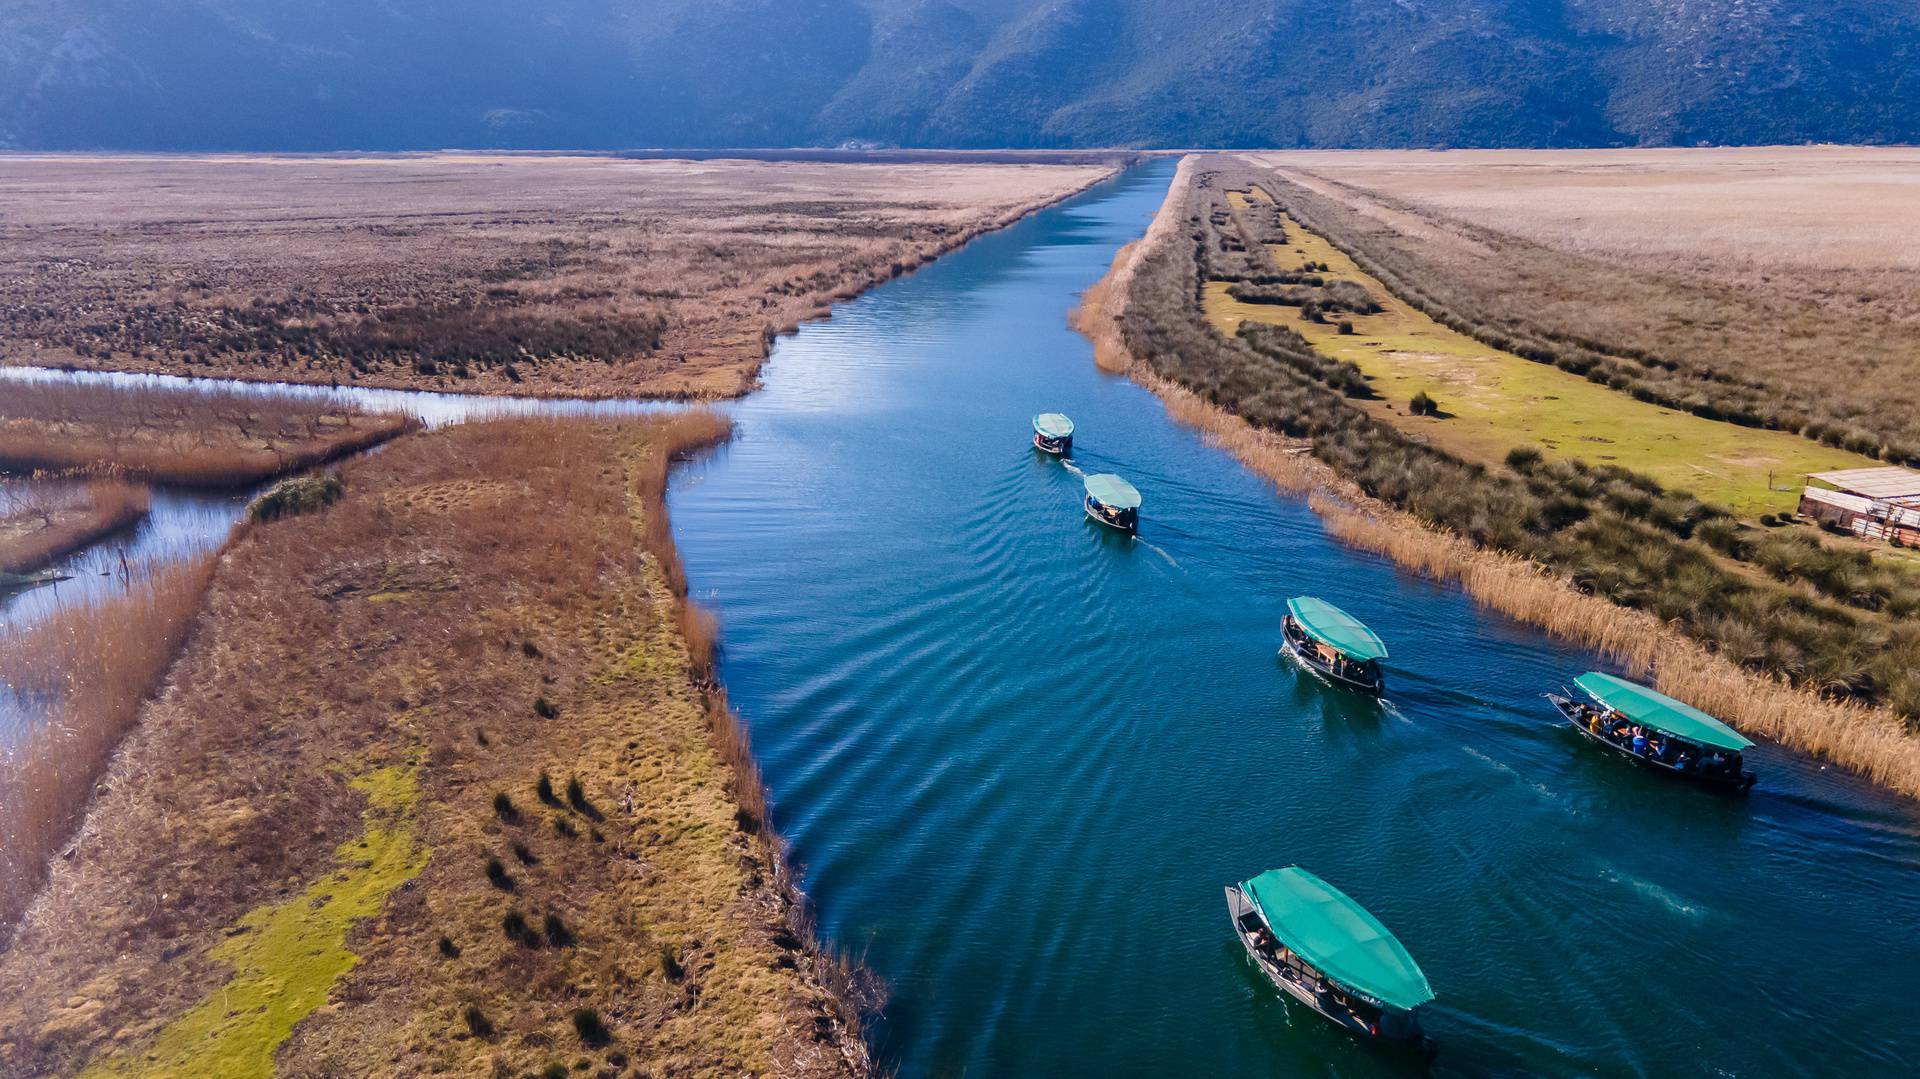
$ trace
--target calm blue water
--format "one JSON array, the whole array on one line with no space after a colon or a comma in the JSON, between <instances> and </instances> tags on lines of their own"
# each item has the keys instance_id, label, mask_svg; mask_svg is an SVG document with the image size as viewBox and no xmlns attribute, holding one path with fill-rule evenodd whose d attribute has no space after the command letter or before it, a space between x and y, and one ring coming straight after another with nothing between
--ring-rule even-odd
<instances>
[{"instance_id":1,"label":"calm blue water","mask_svg":"<svg viewBox=\"0 0 1920 1079\"><path fill-rule=\"evenodd\" d=\"M883 974L895 993L876 1035L882 1058L905 1074L1375 1074L1396 1067L1287 1001L1249 969L1228 927L1221 886L1273 866L1302 863L1369 905L1419 957L1440 997L1426 1021L1442 1044L1439 1073L1682 1075L1891 1074L1920 1061L1920 810L1802 758L1764 747L1750 755L1762 785L1748 802L1720 798L1649 777L1555 726L1539 694L1600 663L1328 539L1313 515L1170 421L1150 393L1097 371L1065 312L1152 216L1171 172L1168 164L1136 172L871 292L778 344L762 390L738 405L736 440L676 475L672 512L695 592L724 618L724 679L747 722L827 936ZM1296 593L1321 594L1371 622L1393 649L1386 706L1326 688L1275 658L1284 599ZM1079 424L1075 464L1130 477L1146 498L1137 543L1083 520L1078 476L1027 446L1029 415L1064 410Z\"/></svg>"}]
</instances>

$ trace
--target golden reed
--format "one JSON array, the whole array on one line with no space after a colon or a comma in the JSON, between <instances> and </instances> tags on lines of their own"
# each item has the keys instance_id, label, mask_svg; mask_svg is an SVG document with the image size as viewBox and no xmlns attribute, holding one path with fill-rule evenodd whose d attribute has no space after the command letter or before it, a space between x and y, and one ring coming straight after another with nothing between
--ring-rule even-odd
<instances>
[{"instance_id":1,"label":"golden reed","mask_svg":"<svg viewBox=\"0 0 1920 1079\"><path fill-rule=\"evenodd\" d=\"M1198 431L1209 443L1226 450L1287 494L1304 495L1335 538L1350 546L1374 552L1433 579L1456 584L1479 603L1611 659L1668 694L1721 717L1739 729L1824 758L1909 797L1920 797L1920 741L1892 711L1830 700L1728 662L1654 616L1585 593L1537 564L1475 545L1370 498L1309 453L1306 442L1259 429L1150 371L1128 353L1119 327L1128 288L1140 259L1171 235L1184 205L1191 157L1184 159L1159 214L1143 239L1121 251L1108 275L1086 291L1071 321L1091 342L1100 368L1126 375L1158 394L1172 418Z\"/></svg>"},{"instance_id":2,"label":"golden reed","mask_svg":"<svg viewBox=\"0 0 1920 1079\"><path fill-rule=\"evenodd\" d=\"M0 637L0 681L9 695L8 710L32 715L23 731L0 759L0 927L15 921L45 877L47 858L71 836L111 755L185 642L219 553L209 552L169 565L144 565L130 568L128 587L122 595L65 606L34 626Z\"/></svg>"}]
</instances>

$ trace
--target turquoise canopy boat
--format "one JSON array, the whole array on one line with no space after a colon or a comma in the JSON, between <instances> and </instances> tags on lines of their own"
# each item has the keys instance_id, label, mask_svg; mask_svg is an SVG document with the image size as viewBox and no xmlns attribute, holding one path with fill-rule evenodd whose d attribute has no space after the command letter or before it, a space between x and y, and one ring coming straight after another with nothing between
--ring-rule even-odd
<instances>
[{"instance_id":1,"label":"turquoise canopy boat","mask_svg":"<svg viewBox=\"0 0 1920 1079\"><path fill-rule=\"evenodd\" d=\"M1411 1044L1430 1051L1432 1046L1421 1030L1415 1011L1435 996L1422 970L1395 936L1355 900L1302 867L1294 866L1269 871L1225 889L1233 926L1254 963L1283 991L1346 1029L1366 1037Z\"/></svg>"},{"instance_id":2,"label":"turquoise canopy boat","mask_svg":"<svg viewBox=\"0 0 1920 1079\"><path fill-rule=\"evenodd\" d=\"M1384 676L1379 662L1389 656L1386 646L1370 628L1337 606L1315 597L1301 596L1288 600L1288 614L1282 619L1284 649L1303 665L1330 680L1370 693L1381 693L1384 688Z\"/></svg>"},{"instance_id":3,"label":"turquoise canopy boat","mask_svg":"<svg viewBox=\"0 0 1920 1079\"><path fill-rule=\"evenodd\" d=\"M1646 766L1711 787L1743 794L1751 788L1757 777L1744 769L1743 752L1755 744L1709 714L1648 687L1600 672L1588 672L1575 679L1575 684L1591 698L1592 704L1576 701L1564 695L1547 694L1548 699L1576 730Z\"/></svg>"},{"instance_id":4,"label":"turquoise canopy boat","mask_svg":"<svg viewBox=\"0 0 1920 1079\"><path fill-rule=\"evenodd\" d=\"M1121 477L1111 474L1093 474L1085 477L1084 484L1086 497L1084 505L1087 515L1102 524L1131 534L1137 531L1138 515L1141 499L1139 491Z\"/></svg>"},{"instance_id":5,"label":"turquoise canopy boat","mask_svg":"<svg viewBox=\"0 0 1920 1079\"><path fill-rule=\"evenodd\" d=\"M1070 418L1061 413L1049 412L1036 415L1032 420L1034 446L1044 452L1062 456L1071 451L1074 427Z\"/></svg>"}]
</instances>

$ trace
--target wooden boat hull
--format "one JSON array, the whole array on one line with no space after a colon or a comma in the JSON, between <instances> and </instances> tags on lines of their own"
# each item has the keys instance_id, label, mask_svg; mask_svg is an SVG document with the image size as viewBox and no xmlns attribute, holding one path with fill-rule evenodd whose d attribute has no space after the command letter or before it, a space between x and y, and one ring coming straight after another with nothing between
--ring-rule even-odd
<instances>
[{"instance_id":1,"label":"wooden boat hull","mask_svg":"<svg viewBox=\"0 0 1920 1079\"><path fill-rule=\"evenodd\" d=\"M1570 698L1550 693L1546 697L1572 728L1589 741L1611 750L1635 763L1680 780L1723 793L1739 795L1747 794L1757 780L1756 774L1750 771L1735 773L1712 773L1678 768L1671 764L1633 751L1630 745L1622 745L1598 731L1590 730L1580 717L1578 702Z\"/></svg>"},{"instance_id":2,"label":"wooden boat hull","mask_svg":"<svg viewBox=\"0 0 1920 1079\"><path fill-rule=\"evenodd\" d=\"M1137 513L1127 517L1124 522L1117 522L1108 518L1099 511L1094 500L1089 496L1083 500L1083 507L1087 516L1097 523L1128 535L1137 535Z\"/></svg>"},{"instance_id":3,"label":"wooden boat hull","mask_svg":"<svg viewBox=\"0 0 1920 1079\"><path fill-rule=\"evenodd\" d=\"M1064 456L1072 451L1072 435L1056 439L1047 437L1036 432L1033 437L1033 446L1042 452L1057 456Z\"/></svg>"},{"instance_id":4,"label":"wooden boat hull","mask_svg":"<svg viewBox=\"0 0 1920 1079\"><path fill-rule=\"evenodd\" d=\"M1350 1013L1332 1007L1314 987L1298 981L1260 945L1246 924L1247 917L1259 918L1251 901L1238 885L1226 885L1225 892L1231 922L1251 961L1277 988L1329 1021L1368 1042L1407 1049L1431 1058L1435 1045L1408 1016L1409 1031L1399 1036L1378 1033Z\"/></svg>"},{"instance_id":5,"label":"wooden boat hull","mask_svg":"<svg viewBox=\"0 0 1920 1079\"><path fill-rule=\"evenodd\" d=\"M1338 685L1371 695L1378 696L1384 694L1384 676L1375 668L1376 675L1373 680L1360 679L1341 673L1321 660L1302 635L1298 638L1291 627L1283 624L1283 651L1303 667Z\"/></svg>"}]
</instances>

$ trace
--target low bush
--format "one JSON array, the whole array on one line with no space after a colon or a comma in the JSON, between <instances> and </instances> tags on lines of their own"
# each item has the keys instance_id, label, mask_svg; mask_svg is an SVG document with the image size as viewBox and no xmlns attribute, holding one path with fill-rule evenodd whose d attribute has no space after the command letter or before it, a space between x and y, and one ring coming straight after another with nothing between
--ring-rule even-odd
<instances>
[{"instance_id":1,"label":"low bush","mask_svg":"<svg viewBox=\"0 0 1920 1079\"><path fill-rule=\"evenodd\" d=\"M261 522L315 512L337 501L344 493L344 484L337 474L329 473L295 477L281 481L253 501L247 509L250 520Z\"/></svg>"}]
</instances>

